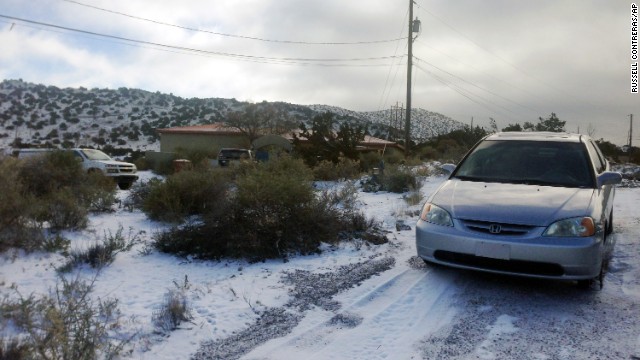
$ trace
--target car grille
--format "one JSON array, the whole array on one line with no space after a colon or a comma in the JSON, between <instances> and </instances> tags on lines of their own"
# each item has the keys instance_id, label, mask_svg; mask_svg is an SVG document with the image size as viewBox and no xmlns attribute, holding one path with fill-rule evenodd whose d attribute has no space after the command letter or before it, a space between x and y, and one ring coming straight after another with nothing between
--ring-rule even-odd
<instances>
[{"instance_id":1,"label":"car grille","mask_svg":"<svg viewBox=\"0 0 640 360\"><path fill-rule=\"evenodd\" d=\"M564 270L560 265L553 263L536 262L530 261L493 259L466 254L439 250L436 250L433 256L438 260L454 264L476 268L503 272L545 276L563 276Z\"/></svg>"},{"instance_id":2,"label":"car grille","mask_svg":"<svg viewBox=\"0 0 640 360\"><path fill-rule=\"evenodd\" d=\"M520 236L525 235L534 228L533 226L513 224L498 223L482 221L468 220L462 220L464 226L471 231L488 234L499 236Z\"/></svg>"},{"instance_id":3,"label":"car grille","mask_svg":"<svg viewBox=\"0 0 640 360\"><path fill-rule=\"evenodd\" d=\"M119 169L121 173L133 173L133 168L131 167L126 167L128 168L122 167L119 168Z\"/></svg>"}]
</instances>

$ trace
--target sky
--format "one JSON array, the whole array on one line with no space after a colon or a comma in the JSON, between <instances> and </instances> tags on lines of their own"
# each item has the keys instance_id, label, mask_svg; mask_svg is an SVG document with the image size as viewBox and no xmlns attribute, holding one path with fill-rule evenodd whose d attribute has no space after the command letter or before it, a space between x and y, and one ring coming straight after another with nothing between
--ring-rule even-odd
<instances>
[{"instance_id":1,"label":"sky","mask_svg":"<svg viewBox=\"0 0 640 360\"><path fill-rule=\"evenodd\" d=\"M409 1L403 0L218 0L214 1L120 0L0 0L0 79L19 79L34 83L64 87L109 88L128 87L192 98L232 98L250 102L279 101L303 105L324 104L359 111L376 111L406 105ZM624 145L628 140L631 113L639 125L640 94L631 94L631 43L631 0L596 1L414 0L413 15L421 22L420 31L413 34L412 107L438 112L465 123L489 127L492 118L499 129L515 123L535 122L554 113L566 123L566 129ZM632 139L635 146L640 145L640 124Z\"/></svg>"}]
</instances>

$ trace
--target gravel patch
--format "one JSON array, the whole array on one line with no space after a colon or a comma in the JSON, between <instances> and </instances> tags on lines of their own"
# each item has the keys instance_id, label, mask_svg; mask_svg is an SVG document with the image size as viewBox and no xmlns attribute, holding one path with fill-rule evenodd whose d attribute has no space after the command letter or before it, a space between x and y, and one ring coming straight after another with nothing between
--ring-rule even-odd
<instances>
[{"instance_id":1,"label":"gravel patch","mask_svg":"<svg viewBox=\"0 0 640 360\"><path fill-rule=\"evenodd\" d=\"M361 284L365 280L373 276L390 269L395 265L395 259L391 257L386 257L381 259L358 263L342 266L335 271L323 273L313 273L303 270L296 270L285 274L283 281L286 284L294 286L290 292L292 299L286 306L296 308L302 311L308 310L313 305L320 307L326 310L335 310L339 309L340 304L332 300L332 297L340 292Z\"/></svg>"},{"instance_id":2,"label":"gravel patch","mask_svg":"<svg viewBox=\"0 0 640 360\"><path fill-rule=\"evenodd\" d=\"M334 316L329 322L329 324L340 328L354 328L361 324L363 320L363 317L357 314L353 313L342 313Z\"/></svg>"}]
</instances>

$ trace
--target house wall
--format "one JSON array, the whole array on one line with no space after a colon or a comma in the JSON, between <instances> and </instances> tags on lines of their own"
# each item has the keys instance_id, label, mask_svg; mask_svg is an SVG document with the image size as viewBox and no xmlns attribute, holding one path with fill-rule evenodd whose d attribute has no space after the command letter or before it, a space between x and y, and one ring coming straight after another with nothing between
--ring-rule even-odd
<instances>
[{"instance_id":1,"label":"house wall","mask_svg":"<svg viewBox=\"0 0 640 360\"><path fill-rule=\"evenodd\" d=\"M223 135L201 134L186 134L162 133L160 136L160 152L174 152L178 149L200 150L216 152L221 148L250 148L249 139L242 135Z\"/></svg>"}]
</instances>

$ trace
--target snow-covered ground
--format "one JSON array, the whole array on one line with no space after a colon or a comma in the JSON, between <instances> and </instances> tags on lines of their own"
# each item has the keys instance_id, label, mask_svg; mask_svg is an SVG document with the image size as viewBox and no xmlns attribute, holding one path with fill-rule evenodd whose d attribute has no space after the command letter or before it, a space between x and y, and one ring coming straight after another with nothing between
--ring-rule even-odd
<instances>
[{"instance_id":1,"label":"snow-covered ground","mask_svg":"<svg viewBox=\"0 0 640 360\"><path fill-rule=\"evenodd\" d=\"M379 246L356 242L336 247L326 247L322 254L253 264L240 261L197 261L144 250L154 234L167 226L150 221L139 211L130 212L122 207L113 213L92 216L87 230L65 234L72 242L71 248L80 248L122 228L144 241L131 251L118 254L114 262L100 271L82 268L67 276L96 277L94 298L118 298L123 330L133 337L123 358L128 359L410 359L640 359L640 212L640 188L618 188L614 214L616 248L603 290L583 291L570 283L513 278L425 265L415 257L414 228L418 206L409 207L398 193L359 193L359 200L366 215L380 221L389 232L390 243ZM17 256L10 252L0 256L0 296L46 292L55 287L57 279L55 268L65 261L61 255L39 253ZM152 322L152 315L159 307L167 290L176 287L175 282L185 288L194 319L169 334L157 333ZM422 193L425 197L442 182L443 177L431 177L423 184ZM413 229L396 231L396 220L405 220ZM129 192L119 190L118 197L124 201Z\"/></svg>"}]
</instances>

